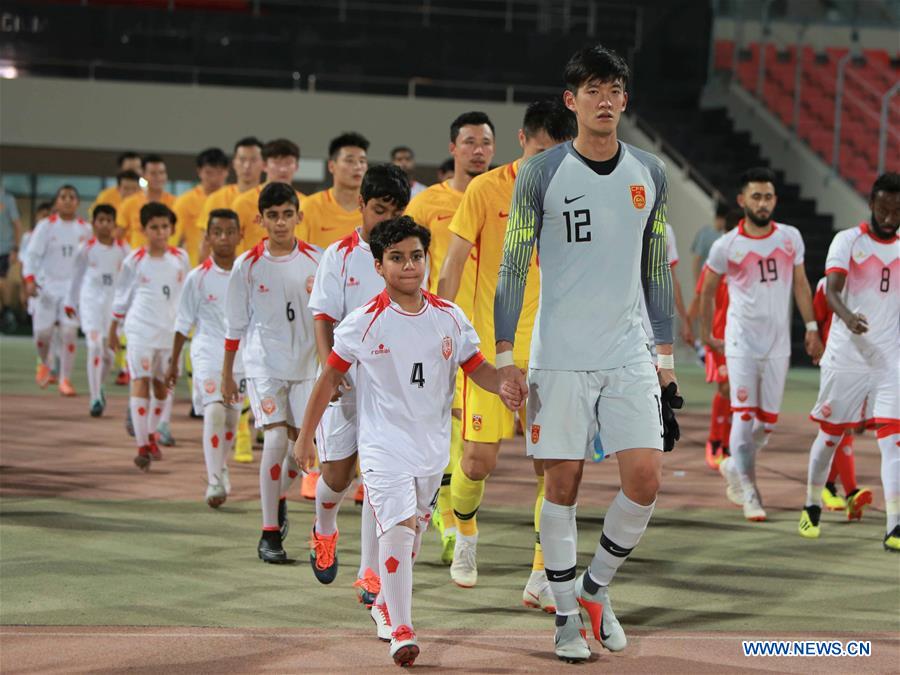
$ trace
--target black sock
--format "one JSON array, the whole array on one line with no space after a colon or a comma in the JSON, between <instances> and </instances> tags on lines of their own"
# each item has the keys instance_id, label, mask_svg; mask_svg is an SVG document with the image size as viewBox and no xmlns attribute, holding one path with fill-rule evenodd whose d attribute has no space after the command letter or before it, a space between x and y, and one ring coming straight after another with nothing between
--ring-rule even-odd
<instances>
[{"instance_id":1,"label":"black sock","mask_svg":"<svg viewBox=\"0 0 900 675\"><path fill-rule=\"evenodd\" d=\"M584 589L588 594L593 595L600 589L600 585L595 582L587 570L583 578L583 583Z\"/></svg>"}]
</instances>

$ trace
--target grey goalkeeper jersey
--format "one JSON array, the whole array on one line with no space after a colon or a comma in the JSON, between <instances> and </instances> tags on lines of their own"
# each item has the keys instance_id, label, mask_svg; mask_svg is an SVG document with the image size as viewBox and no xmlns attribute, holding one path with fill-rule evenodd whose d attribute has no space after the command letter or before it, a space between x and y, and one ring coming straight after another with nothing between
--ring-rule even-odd
<instances>
[{"instance_id":1,"label":"grey goalkeeper jersey","mask_svg":"<svg viewBox=\"0 0 900 675\"><path fill-rule=\"evenodd\" d=\"M671 275L666 253L666 176L661 159L622 142L619 162L608 176L597 175L577 154L569 141L531 158L520 167L511 204L494 307L496 340L514 342L532 250L537 241L540 275L540 302L533 334L530 358L531 368L574 371L611 369L649 359L648 337L642 325L641 296L643 292L656 344L672 343L673 296Z\"/></svg>"}]
</instances>

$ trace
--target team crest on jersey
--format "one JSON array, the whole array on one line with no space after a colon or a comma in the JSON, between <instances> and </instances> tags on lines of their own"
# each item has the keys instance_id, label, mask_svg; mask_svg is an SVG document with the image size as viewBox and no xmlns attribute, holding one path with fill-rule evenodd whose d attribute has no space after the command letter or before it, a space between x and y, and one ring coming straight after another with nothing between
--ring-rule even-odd
<instances>
[{"instance_id":1,"label":"team crest on jersey","mask_svg":"<svg viewBox=\"0 0 900 675\"><path fill-rule=\"evenodd\" d=\"M829 403L825 403L821 408L821 413L824 418L829 418L832 414L832 409Z\"/></svg>"},{"instance_id":2,"label":"team crest on jersey","mask_svg":"<svg viewBox=\"0 0 900 675\"><path fill-rule=\"evenodd\" d=\"M349 276L347 282L347 286L359 286L360 282L359 280L352 276Z\"/></svg>"},{"instance_id":3,"label":"team crest on jersey","mask_svg":"<svg viewBox=\"0 0 900 675\"><path fill-rule=\"evenodd\" d=\"M207 297L207 301L211 303L216 302L217 299L215 295L210 293Z\"/></svg>"},{"instance_id":4,"label":"team crest on jersey","mask_svg":"<svg viewBox=\"0 0 900 675\"><path fill-rule=\"evenodd\" d=\"M532 444L536 444L539 442L541 429L540 425L532 424L531 427L531 436L530 434Z\"/></svg>"},{"instance_id":5,"label":"team crest on jersey","mask_svg":"<svg viewBox=\"0 0 900 675\"><path fill-rule=\"evenodd\" d=\"M261 400L260 406L263 412L268 415L272 415L276 411L277 407L275 400L271 397L267 397Z\"/></svg>"},{"instance_id":6,"label":"team crest on jersey","mask_svg":"<svg viewBox=\"0 0 900 675\"><path fill-rule=\"evenodd\" d=\"M315 276L311 275L307 277L306 282L306 292L310 295L313 289L314 280L314 277Z\"/></svg>"},{"instance_id":7,"label":"team crest on jersey","mask_svg":"<svg viewBox=\"0 0 900 675\"><path fill-rule=\"evenodd\" d=\"M143 371L149 371L151 367L151 363L149 358L142 358L141 361L141 367Z\"/></svg>"},{"instance_id":8,"label":"team crest on jersey","mask_svg":"<svg viewBox=\"0 0 900 675\"><path fill-rule=\"evenodd\" d=\"M371 355L376 355L389 354L391 350L383 344L379 344L377 349L371 351Z\"/></svg>"},{"instance_id":9,"label":"team crest on jersey","mask_svg":"<svg viewBox=\"0 0 900 675\"><path fill-rule=\"evenodd\" d=\"M641 185L631 185L630 188L631 196L633 204L636 209L643 209L646 205L646 195L645 186Z\"/></svg>"},{"instance_id":10,"label":"team crest on jersey","mask_svg":"<svg viewBox=\"0 0 900 675\"><path fill-rule=\"evenodd\" d=\"M482 428L482 424L483 420L481 415L473 414L472 417L472 427L474 431L480 431Z\"/></svg>"},{"instance_id":11,"label":"team crest on jersey","mask_svg":"<svg viewBox=\"0 0 900 675\"><path fill-rule=\"evenodd\" d=\"M442 354L446 361L451 357L453 351L453 343L451 337L444 337L442 340Z\"/></svg>"},{"instance_id":12,"label":"team crest on jersey","mask_svg":"<svg viewBox=\"0 0 900 675\"><path fill-rule=\"evenodd\" d=\"M789 256L794 255L795 249L792 241L786 240L784 244L784 249Z\"/></svg>"},{"instance_id":13,"label":"team crest on jersey","mask_svg":"<svg viewBox=\"0 0 900 675\"><path fill-rule=\"evenodd\" d=\"M211 394L215 393L217 384L215 380L211 379L208 379L203 382L204 389L207 394Z\"/></svg>"},{"instance_id":14,"label":"team crest on jersey","mask_svg":"<svg viewBox=\"0 0 900 675\"><path fill-rule=\"evenodd\" d=\"M261 293L265 293L269 292L270 289L263 284L261 283L258 288L259 292Z\"/></svg>"},{"instance_id":15,"label":"team crest on jersey","mask_svg":"<svg viewBox=\"0 0 900 675\"><path fill-rule=\"evenodd\" d=\"M741 402L746 402L748 398L748 391L746 387L740 386L737 390L737 399Z\"/></svg>"}]
</instances>

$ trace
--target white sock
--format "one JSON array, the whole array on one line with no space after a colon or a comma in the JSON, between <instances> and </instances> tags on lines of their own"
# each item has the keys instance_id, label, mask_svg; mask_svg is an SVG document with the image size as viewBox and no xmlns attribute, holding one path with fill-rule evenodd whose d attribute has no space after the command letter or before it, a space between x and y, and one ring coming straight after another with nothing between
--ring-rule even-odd
<instances>
[{"instance_id":1,"label":"white sock","mask_svg":"<svg viewBox=\"0 0 900 675\"><path fill-rule=\"evenodd\" d=\"M225 438L223 466L227 464L227 458L233 450L236 439L237 428L240 417L240 411L227 406L225 409Z\"/></svg>"},{"instance_id":2,"label":"white sock","mask_svg":"<svg viewBox=\"0 0 900 675\"><path fill-rule=\"evenodd\" d=\"M100 399L106 361L106 354L107 350L102 340L97 332L92 331L91 335L87 337L87 373L90 396L92 402Z\"/></svg>"},{"instance_id":3,"label":"white sock","mask_svg":"<svg viewBox=\"0 0 900 675\"><path fill-rule=\"evenodd\" d=\"M165 399L158 399L153 391L153 387L151 384L151 389L150 412L148 418L148 430L151 434L156 433L163 410L165 401Z\"/></svg>"},{"instance_id":4,"label":"white sock","mask_svg":"<svg viewBox=\"0 0 900 675\"><path fill-rule=\"evenodd\" d=\"M822 507L822 492L829 473L835 449L840 442L842 436L829 434L820 428L810 450L808 473L806 506L817 506Z\"/></svg>"},{"instance_id":5,"label":"white sock","mask_svg":"<svg viewBox=\"0 0 900 675\"><path fill-rule=\"evenodd\" d=\"M278 502L281 496L281 479L282 467L288 448L287 428L283 426L277 426L265 430L262 456L260 464L259 480L263 522L263 529L278 530Z\"/></svg>"},{"instance_id":6,"label":"white sock","mask_svg":"<svg viewBox=\"0 0 900 675\"><path fill-rule=\"evenodd\" d=\"M368 500L367 493L362 505L361 522L361 547L360 564L358 572L358 578L363 578L367 569L371 569L374 573L379 573L379 540L377 528L377 522L372 508Z\"/></svg>"},{"instance_id":7,"label":"white sock","mask_svg":"<svg viewBox=\"0 0 900 675\"><path fill-rule=\"evenodd\" d=\"M223 403L215 402L205 406L203 412L203 432L202 442L207 472L207 480L210 485L218 483L222 477L222 470L224 466L226 449L227 444L225 439L226 413Z\"/></svg>"},{"instance_id":8,"label":"white sock","mask_svg":"<svg viewBox=\"0 0 900 675\"><path fill-rule=\"evenodd\" d=\"M163 402L160 418L157 424L168 424L170 423L174 400L174 391L170 391Z\"/></svg>"},{"instance_id":9,"label":"white sock","mask_svg":"<svg viewBox=\"0 0 900 675\"><path fill-rule=\"evenodd\" d=\"M754 417L753 413L746 411L735 411L732 416L732 424L729 445L733 463L736 468L745 492L745 497L751 491L755 489L755 444L753 438L753 423Z\"/></svg>"},{"instance_id":10,"label":"white sock","mask_svg":"<svg viewBox=\"0 0 900 675\"><path fill-rule=\"evenodd\" d=\"M37 353L43 364L52 369L53 365L50 361L50 351L53 334L53 327L51 327L35 333L34 338Z\"/></svg>"},{"instance_id":11,"label":"white sock","mask_svg":"<svg viewBox=\"0 0 900 675\"><path fill-rule=\"evenodd\" d=\"M74 327L66 327L61 329L61 342L62 340L60 355L60 379L70 380L74 364L75 358L78 328Z\"/></svg>"},{"instance_id":12,"label":"white sock","mask_svg":"<svg viewBox=\"0 0 900 675\"><path fill-rule=\"evenodd\" d=\"M424 533L427 531L430 520L425 520L419 517L417 520L417 527L415 531L415 536L412 555L413 563L416 561L420 550Z\"/></svg>"},{"instance_id":13,"label":"white sock","mask_svg":"<svg viewBox=\"0 0 900 675\"><path fill-rule=\"evenodd\" d=\"M132 422L135 434L135 438L138 448L148 445L149 441L148 436L148 419L150 403L147 398L139 398L132 395L129 400Z\"/></svg>"},{"instance_id":14,"label":"white sock","mask_svg":"<svg viewBox=\"0 0 900 675\"><path fill-rule=\"evenodd\" d=\"M541 508L540 519L540 533L545 565L545 572L556 602L557 614L570 615L579 612L575 589L577 545L576 505L568 506L552 503L545 497Z\"/></svg>"},{"instance_id":15,"label":"white sock","mask_svg":"<svg viewBox=\"0 0 900 675\"><path fill-rule=\"evenodd\" d=\"M315 513L316 513L315 530L319 535L332 535L337 529L337 516L341 502L348 491L349 487L341 491L335 491L327 485L324 474L318 480L316 486Z\"/></svg>"},{"instance_id":16,"label":"white sock","mask_svg":"<svg viewBox=\"0 0 900 675\"><path fill-rule=\"evenodd\" d=\"M413 529L396 524L379 537L379 565L382 593L386 602L392 625L395 630L403 624L412 628L411 610L412 600L412 557L415 535Z\"/></svg>"},{"instance_id":17,"label":"white sock","mask_svg":"<svg viewBox=\"0 0 900 675\"><path fill-rule=\"evenodd\" d=\"M288 452L283 461L281 476L281 486L280 484L281 495L287 495L296 478L300 473L300 469L291 451L294 442L289 440L288 443Z\"/></svg>"},{"instance_id":18,"label":"white sock","mask_svg":"<svg viewBox=\"0 0 900 675\"><path fill-rule=\"evenodd\" d=\"M775 423L764 422L758 418L754 420L751 434L753 439L755 454L757 455L767 444L770 436L775 427Z\"/></svg>"},{"instance_id":19,"label":"white sock","mask_svg":"<svg viewBox=\"0 0 900 675\"><path fill-rule=\"evenodd\" d=\"M881 475L884 493L886 509L886 532L889 533L900 524L900 433L894 433L878 438L878 444L882 459L881 464Z\"/></svg>"},{"instance_id":20,"label":"white sock","mask_svg":"<svg viewBox=\"0 0 900 675\"><path fill-rule=\"evenodd\" d=\"M646 529L656 503L644 506L632 501L620 489L606 513L601 537L590 565L590 575L600 586L608 586L617 571L637 545Z\"/></svg>"}]
</instances>

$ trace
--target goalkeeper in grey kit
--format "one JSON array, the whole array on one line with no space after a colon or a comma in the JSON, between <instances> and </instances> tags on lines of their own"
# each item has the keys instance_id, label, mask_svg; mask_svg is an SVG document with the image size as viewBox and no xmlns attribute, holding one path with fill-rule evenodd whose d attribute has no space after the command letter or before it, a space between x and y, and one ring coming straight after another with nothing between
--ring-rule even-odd
<instances>
[{"instance_id":1,"label":"goalkeeper in grey kit","mask_svg":"<svg viewBox=\"0 0 900 675\"><path fill-rule=\"evenodd\" d=\"M578 137L539 154L523 164L516 180L495 301L496 364L504 381L517 384L528 395L526 437L528 455L544 461L546 493L539 522L546 572L557 605L555 654L564 661L584 661L592 654L584 636L579 604L588 612L595 637L608 649L620 652L628 643L609 603L608 584L639 542L650 520L661 479L662 450L671 450L679 433L672 409L681 407L674 370L672 277L666 258L666 176L660 158L617 140L616 127L627 102L628 67L619 55L598 45L575 52L566 67L564 101L578 120ZM605 514L603 533L590 566L576 579L576 501L585 459L592 458L594 437L599 431L606 456L616 454L621 488ZM533 245L538 244L541 277L540 304L533 333L528 381L513 364L512 351ZM642 293L653 330L659 370L654 367L641 313Z\"/></svg>"}]
</instances>

